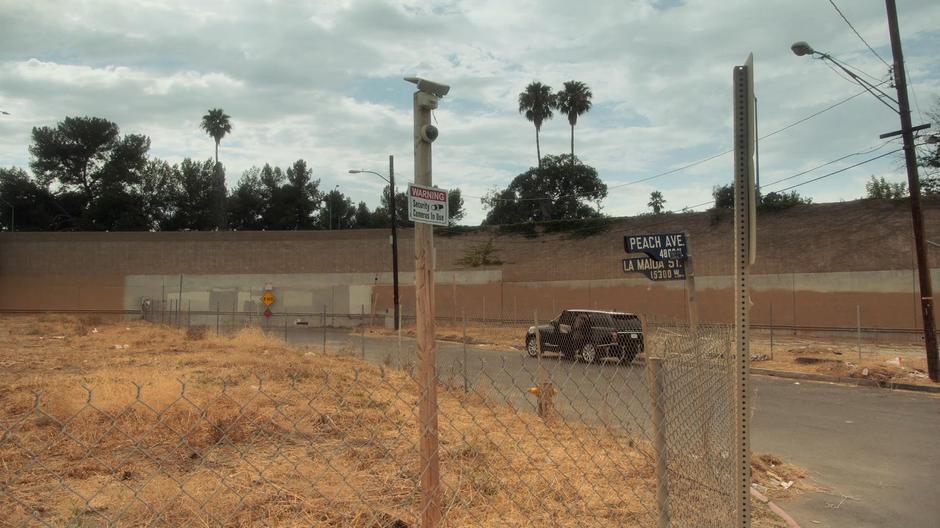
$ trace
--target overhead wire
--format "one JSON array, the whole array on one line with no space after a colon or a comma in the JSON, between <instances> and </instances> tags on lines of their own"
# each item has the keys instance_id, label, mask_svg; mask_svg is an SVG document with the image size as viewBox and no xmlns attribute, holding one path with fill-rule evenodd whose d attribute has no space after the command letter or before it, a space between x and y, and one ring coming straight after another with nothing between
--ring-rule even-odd
<instances>
[{"instance_id":1,"label":"overhead wire","mask_svg":"<svg viewBox=\"0 0 940 528\"><path fill-rule=\"evenodd\" d=\"M829 2L836 11L858 38L862 41L872 54L878 58L883 63L890 68L892 66L882 57L872 47L856 29L833 0L829 0Z\"/></svg>"}]
</instances>

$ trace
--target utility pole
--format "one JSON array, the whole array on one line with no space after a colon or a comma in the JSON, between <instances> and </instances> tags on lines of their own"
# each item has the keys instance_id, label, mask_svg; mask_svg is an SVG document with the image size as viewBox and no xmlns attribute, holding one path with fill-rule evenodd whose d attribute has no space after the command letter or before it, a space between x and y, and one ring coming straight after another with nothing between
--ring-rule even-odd
<instances>
[{"instance_id":1,"label":"utility pole","mask_svg":"<svg viewBox=\"0 0 940 528\"><path fill-rule=\"evenodd\" d=\"M920 192L920 185L913 139L913 135L902 48L895 0L886 0L886 7L893 57L895 86L897 91L904 152L907 170L919 281L928 371L929 378L935 382L940 381L938 370L938 346L934 313L932 287L927 252Z\"/></svg>"},{"instance_id":2,"label":"utility pole","mask_svg":"<svg viewBox=\"0 0 940 528\"><path fill-rule=\"evenodd\" d=\"M440 469L437 403L436 338L434 300L434 267L433 226L427 223L415 222L415 274L417 350L419 365L418 379L419 387L418 417L419 423L419 449L422 528L438 528L442 518L442 496L440 484ZM414 158L415 184L430 187L432 183L432 143L437 137L438 131L431 123L431 110L436 109L440 98L448 93L450 87L422 79L410 77L404 80L417 84L418 90L414 94Z\"/></svg>"},{"instance_id":3,"label":"utility pole","mask_svg":"<svg viewBox=\"0 0 940 528\"><path fill-rule=\"evenodd\" d=\"M397 203L394 174L394 156L389 154L389 178L391 198L389 202L392 228L391 240L392 252L393 288L394 318L394 329L397 331L400 325L400 307L398 266L397 231L396 209Z\"/></svg>"}]
</instances>

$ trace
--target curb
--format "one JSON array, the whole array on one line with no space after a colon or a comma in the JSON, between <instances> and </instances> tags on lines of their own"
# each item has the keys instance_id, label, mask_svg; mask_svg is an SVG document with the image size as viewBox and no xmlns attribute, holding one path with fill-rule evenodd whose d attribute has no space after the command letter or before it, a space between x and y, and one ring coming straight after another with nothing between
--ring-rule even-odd
<instances>
[{"instance_id":1,"label":"curb","mask_svg":"<svg viewBox=\"0 0 940 528\"><path fill-rule=\"evenodd\" d=\"M877 388L933 393L940 393L940 385L936 386L919 385L906 383L881 382L869 379L797 372L781 371L751 367L750 371L753 374L791 379L839 383Z\"/></svg>"},{"instance_id":2,"label":"curb","mask_svg":"<svg viewBox=\"0 0 940 528\"><path fill-rule=\"evenodd\" d=\"M767 504L769 508L787 524L789 528L801 528L800 526L789 514L768 498L756 490L752 487L750 490L751 495L763 503Z\"/></svg>"}]
</instances>

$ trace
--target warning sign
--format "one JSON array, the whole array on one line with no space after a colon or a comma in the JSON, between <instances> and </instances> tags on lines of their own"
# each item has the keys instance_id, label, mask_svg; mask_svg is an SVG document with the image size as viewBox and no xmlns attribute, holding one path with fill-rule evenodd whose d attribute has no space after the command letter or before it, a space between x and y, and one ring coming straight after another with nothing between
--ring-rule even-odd
<instances>
[{"instance_id":1,"label":"warning sign","mask_svg":"<svg viewBox=\"0 0 940 528\"><path fill-rule=\"evenodd\" d=\"M267 291L261 296L261 301L264 305L269 306L275 303L276 299L275 295L271 291Z\"/></svg>"},{"instance_id":2,"label":"warning sign","mask_svg":"<svg viewBox=\"0 0 940 528\"><path fill-rule=\"evenodd\" d=\"M447 190L431 187L427 187L409 183L408 190L408 219L415 222L447 227L449 220Z\"/></svg>"}]
</instances>

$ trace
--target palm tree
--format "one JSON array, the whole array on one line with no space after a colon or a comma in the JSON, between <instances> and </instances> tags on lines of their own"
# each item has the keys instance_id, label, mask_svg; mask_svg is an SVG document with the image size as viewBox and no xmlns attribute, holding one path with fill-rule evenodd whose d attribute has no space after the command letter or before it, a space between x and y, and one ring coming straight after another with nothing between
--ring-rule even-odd
<instances>
[{"instance_id":1,"label":"palm tree","mask_svg":"<svg viewBox=\"0 0 940 528\"><path fill-rule=\"evenodd\" d=\"M539 134L541 126L544 120L551 119L553 115L552 111L555 106L555 97L551 90L551 87L536 81L529 84L524 91L519 94L519 112L524 114L527 119L534 123L536 131L536 141L538 161L538 167L541 168L541 161L539 138Z\"/></svg>"},{"instance_id":2,"label":"palm tree","mask_svg":"<svg viewBox=\"0 0 940 528\"><path fill-rule=\"evenodd\" d=\"M218 152L220 142L224 136L231 132L232 128L230 121L230 116L224 113L223 109L210 109L207 114L203 116L201 126L203 130L215 140L215 160L218 165Z\"/></svg>"},{"instance_id":3,"label":"palm tree","mask_svg":"<svg viewBox=\"0 0 940 528\"><path fill-rule=\"evenodd\" d=\"M582 82L576 81L569 81L564 83L564 89L558 92L556 96L557 104L557 108L559 112L567 114L571 129L571 159L573 165L574 163L574 128L577 122L578 117L590 110L592 105L591 100L593 94L587 85Z\"/></svg>"}]
</instances>

